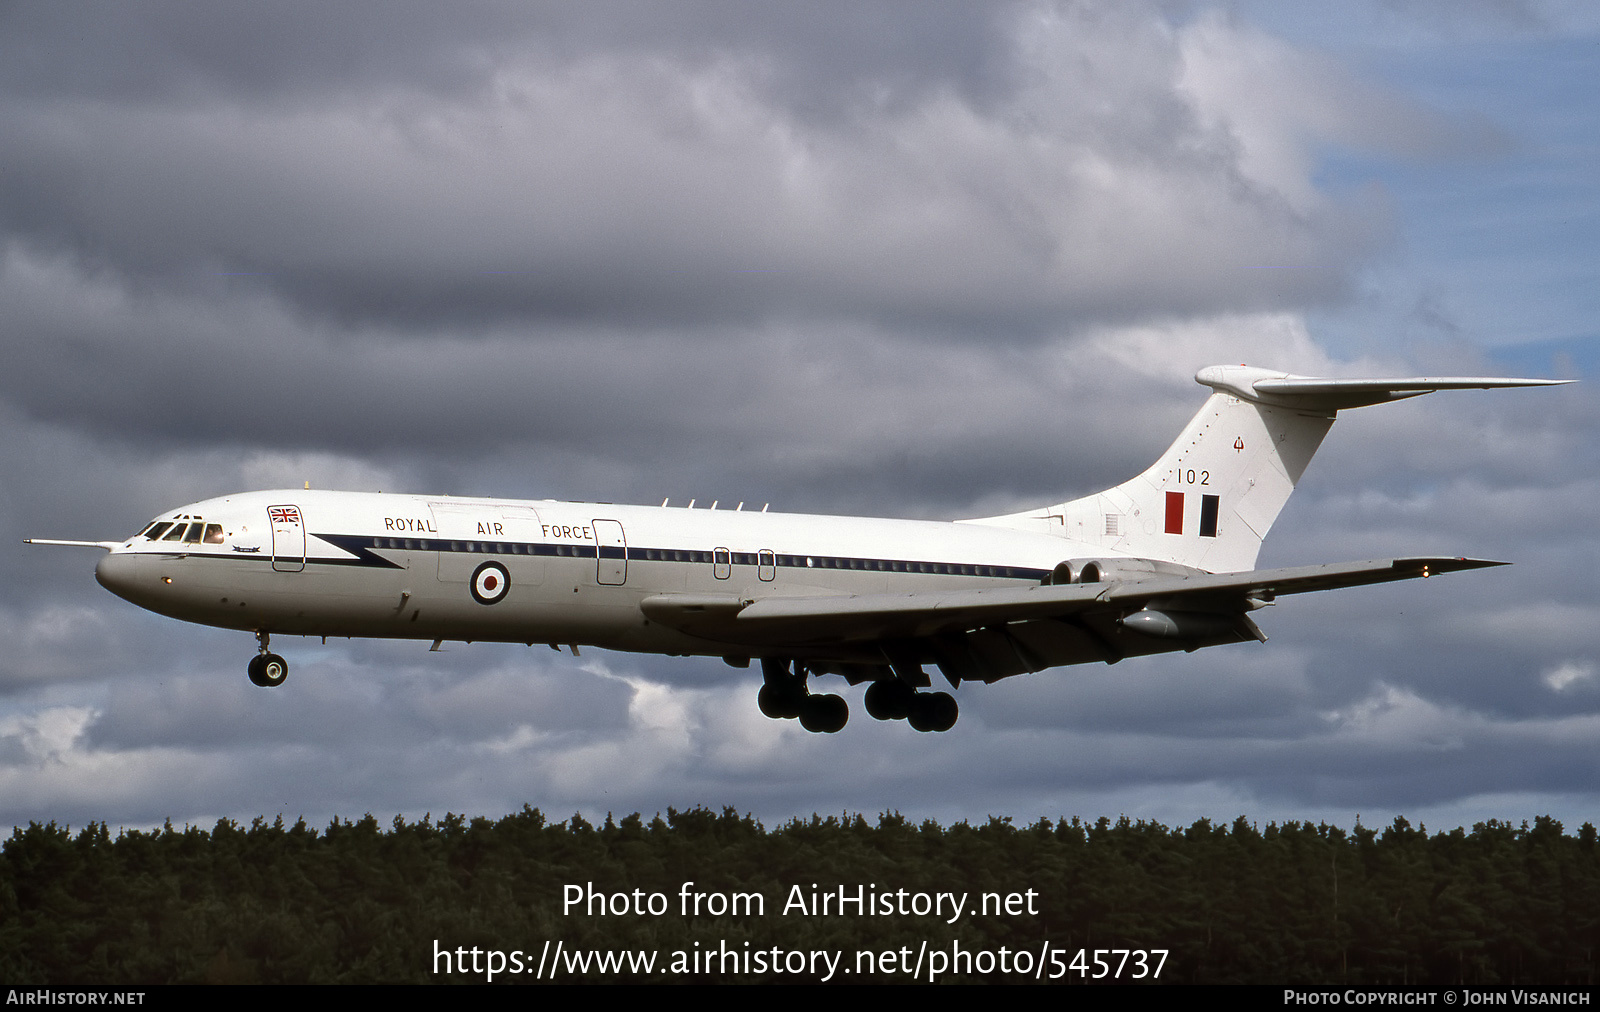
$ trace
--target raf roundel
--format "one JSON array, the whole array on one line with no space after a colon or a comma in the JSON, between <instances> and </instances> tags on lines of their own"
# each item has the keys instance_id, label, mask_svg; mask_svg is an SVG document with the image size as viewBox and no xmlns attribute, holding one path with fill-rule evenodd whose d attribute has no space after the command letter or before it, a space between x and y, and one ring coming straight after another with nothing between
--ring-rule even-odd
<instances>
[{"instance_id":1,"label":"raf roundel","mask_svg":"<svg viewBox=\"0 0 1600 1012\"><path fill-rule=\"evenodd\" d=\"M490 605L500 602L509 591L510 581L506 567L496 562L485 562L474 571L470 586L472 597L481 604Z\"/></svg>"}]
</instances>

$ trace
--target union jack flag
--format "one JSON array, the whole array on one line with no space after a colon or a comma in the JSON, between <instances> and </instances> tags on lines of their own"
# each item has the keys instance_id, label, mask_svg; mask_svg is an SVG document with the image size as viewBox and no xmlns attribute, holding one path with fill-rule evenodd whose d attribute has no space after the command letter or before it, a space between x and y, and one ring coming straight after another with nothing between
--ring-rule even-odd
<instances>
[{"instance_id":1,"label":"union jack flag","mask_svg":"<svg viewBox=\"0 0 1600 1012\"><path fill-rule=\"evenodd\" d=\"M300 524L300 516L296 507L269 507L269 517L272 523L295 524Z\"/></svg>"}]
</instances>

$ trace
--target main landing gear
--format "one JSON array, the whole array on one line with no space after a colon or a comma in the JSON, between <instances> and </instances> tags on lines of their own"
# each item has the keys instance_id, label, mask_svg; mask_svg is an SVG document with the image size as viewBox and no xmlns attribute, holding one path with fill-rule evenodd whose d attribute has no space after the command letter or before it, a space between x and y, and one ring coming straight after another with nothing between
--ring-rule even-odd
<instances>
[{"instance_id":1,"label":"main landing gear","mask_svg":"<svg viewBox=\"0 0 1600 1012\"><path fill-rule=\"evenodd\" d=\"M834 694L811 694L806 687L804 667L797 663L792 668L787 660L772 658L761 658L764 682L758 696L758 703L764 715L777 719L798 718L805 729L814 733L834 733L842 729L848 721L848 705L842 697Z\"/></svg>"},{"instance_id":2,"label":"main landing gear","mask_svg":"<svg viewBox=\"0 0 1600 1012\"><path fill-rule=\"evenodd\" d=\"M875 681L866 691L865 702L868 713L877 720L892 720L905 719L918 732L940 732L949 730L957 720L959 713L958 705L953 696L945 692L918 692L901 680L892 678Z\"/></svg>"},{"instance_id":3,"label":"main landing gear","mask_svg":"<svg viewBox=\"0 0 1600 1012\"><path fill-rule=\"evenodd\" d=\"M806 669L802 663L779 658L761 658L764 683L757 698L762 714L775 719L798 718L803 727L814 733L836 733L848 722L848 705L842 697L834 694L812 694L806 687ZM955 723L959 714L957 702L949 693L918 691L897 678L886 678L874 682L866 691L865 705L869 714L877 720L905 720L919 732L948 731Z\"/></svg>"},{"instance_id":4,"label":"main landing gear","mask_svg":"<svg viewBox=\"0 0 1600 1012\"><path fill-rule=\"evenodd\" d=\"M256 635L259 643L259 654L249 662L247 670L251 682L258 686L267 687L275 687L281 685L286 679L288 671L287 662L280 656L268 651L269 635L266 631L258 631Z\"/></svg>"}]
</instances>

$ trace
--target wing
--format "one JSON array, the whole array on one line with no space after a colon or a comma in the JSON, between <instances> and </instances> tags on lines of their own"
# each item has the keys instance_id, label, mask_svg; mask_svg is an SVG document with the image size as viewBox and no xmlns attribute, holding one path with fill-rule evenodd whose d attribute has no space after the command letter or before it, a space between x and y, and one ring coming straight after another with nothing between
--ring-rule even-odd
<instances>
[{"instance_id":1,"label":"wing","mask_svg":"<svg viewBox=\"0 0 1600 1012\"><path fill-rule=\"evenodd\" d=\"M1160 576L1135 581L906 594L767 598L754 601L718 595L655 595L640 603L646 616L685 633L717 641L823 661L821 667L850 675L860 666L887 665L906 678L927 662L936 663L952 682L974 679L987 681L1044 668L1264 638L1247 613L1283 595L1387 582L1504 564L1494 561L1457 558L1399 558L1210 575Z\"/></svg>"}]
</instances>

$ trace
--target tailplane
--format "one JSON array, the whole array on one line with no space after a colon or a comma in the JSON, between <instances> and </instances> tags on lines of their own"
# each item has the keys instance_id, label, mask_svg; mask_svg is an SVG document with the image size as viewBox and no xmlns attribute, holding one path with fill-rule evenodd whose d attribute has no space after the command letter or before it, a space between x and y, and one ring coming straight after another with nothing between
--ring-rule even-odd
<instances>
[{"instance_id":1,"label":"tailplane","mask_svg":"<svg viewBox=\"0 0 1600 1012\"><path fill-rule=\"evenodd\" d=\"M1368 379L1312 378L1245 366L1209 366L1196 373L1196 381L1214 391L1170 448L1143 474L1103 493L1025 513L971 522L1045 531L1121 556L1165 562L1215 573L1252 570L1262 543L1340 410L1398 400L1441 390L1556 385L1570 381L1487 377Z\"/></svg>"}]
</instances>

